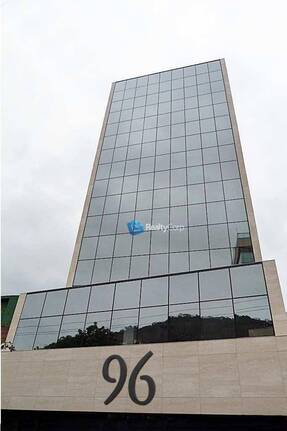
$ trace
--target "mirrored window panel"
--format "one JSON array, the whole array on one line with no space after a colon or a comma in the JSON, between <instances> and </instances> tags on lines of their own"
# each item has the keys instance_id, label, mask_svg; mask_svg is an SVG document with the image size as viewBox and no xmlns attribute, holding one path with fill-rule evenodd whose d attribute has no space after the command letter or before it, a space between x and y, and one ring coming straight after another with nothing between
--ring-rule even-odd
<instances>
[{"instance_id":1,"label":"mirrored window panel","mask_svg":"<svg viewBox=\"0 0 287 431\"><path fill-rule=\"evenodd\" d=\"M219 269L221 270L207 271L199 273L200 296L200 300L202 301L218 299L231 298L231 291L229 273L228 269Z\"/></svg>"},{"instance_id":2,"label":"mirrored window panel","mask_svg":"<svg viewBox=\"0 0 287 431\"><path fill-rule=\"evenodd\" d=\"M170 253L169 260L169 272L172 273L180 272L184 272L189 270L189 256L187 250L186 252L182 252Z\"/></svg>"},{"instance_id":3,"label":"mirrored window panel","mask_svg":"<svg viewBox=\"0 0 287 431\"><path fill-rule=\"evenodd\" d=\"M168 277L163 277L161 278L156 278L146 279L142 281L141 305L141 307L160 305L168 304Z\"/></svg>"},{"instance_id":4,"label":"mirrored window panel","mask_svg":"<svg viewBox=\"0 0 287 431\"><path fill-rule=\"evenodd\" d=\"M169 310L169 341L179 341L196 340L200 339L200 332L201 326L199 308L199 303L184 303L186 304L170 305Z\"/></svg>"},{"instance_id":5,"label":"mirrored window panel","mask_svg":"<svg viewBox=\"0 0 287 431\"><path fill-rule=\"evenodd\" d=\"M27 294L21 316L22 318L26 318L39 317L41 314L46 294L46 292L42 292L38 293L32 294Z\"/></svg>"},{"instance_id":6,"label":"mirrored window panel","mask_svg":"<svg viewBox=\"0 0 287 431\"><path fill-rule=\"evenodd\" d=\"M111 319L111 311L107 311L103 312L89 313L88 312L85 324L85 328L88 332L92 332L96 329L102 330L104 331L102 335L105 336L105 331L110 329ZM92 327L90 330L88 328Z\"/></svg>"},{"instance_id":7,"label":"mirrored window panel","mask_svg":"<svg viewBox=\"0 0 287 431\"><path fill-rule=\"evenodd\" d=\"M85 285L90 283L91 281L93 268L94 266L94 261L92 260L86 260L82 261L78 261L77 268L73 284L76 286Z\"/></svg>"},{"instance_id":8,"label":"mirrored window panel","mask_svg":"<svg viewBox=\"0 0 287 431\"><path fill-rule=\"evenodd\" d=\"M138 317L139 309L131 309L127 310L118 310L113 312L112 319L111 329L112 335L115 341L114 345L115 344L135 344L137 340L137 335Z\"/></svg>"},{"instance_id":9,"label":"mirrored window panel","mask_svg":"<svg viewBox=\"0 0 287 431\"><path fill-rule=\"evenodd\" d=\"M115 297L114 304L114 309L134 308L139 307L140 293L140 281L132 281L128 282L118 283L116 287Z\"/></svg>"},{"instance_id":10,"label":"mirrored window panel","mask_svg":"<svg viewBox=\"0 0 287 431\"><path fill-rule=\"evenodd\" d=\"M233 296L236 297L249 296L258 295L262 295L266 294L266 287L262 265L258 264L259 265L255 265L236 267L230 269L231 278L232 284Z\"/></svg>"},{"instance_id":11,"label":"mirrored window panel","mask_svg":"<svg viewBox=\"0 0 287 431\"><path fill-rule=\"evenodd\" d=\"M89 346L100 346L111 345L115 344L115 340L113 338L110 330L111 318L111 312L98 312L96 313L88 313L86 320L85 327L85 331L83 331L82 336L84 345Z\"/></svg>"},{"instance_id":12,"label":"mirrored window panel","mask_svg":"<svg viewBox=\"0 0 287 431\"><path fill-rule=\"evenodd\" d=\"M162 306L160 307L155 307L141 308L140 313L138 335L138 343L145 343L162 342L167 341L168 337L168 306Z\"/></svg>"},{"instance_id":13,"label":"mirrored window panel","mask_svg":"<svg viewBox=\"0 0 287 431\"><path fill-rule=\"evenodd\" d=\"M91 293L89 304L89 312L98 311L102 311L111 310L113 305L115 285L113 284L108 284L104 285L92 286Z\"/></svg>"},{"instance_id":14,"label":"mirrored window panel","mask_svg":"<svg viewBox=\"0 0 287 431\"><path fill-rule=\"evenodd\" d=\"M67 289L63 290L58 290L47 292L46 298L43 309L42 313L42 317L43 316L62 315L63 313L64 308L67 295Z\"/></svg>"},{"instance_id":15,"label":"mirrored window panel","mask_svg":"<svg viewBox=\"0 0 287 431\"><path fill-rule=\"evenodd\" d=\"M201 309L201 339L212 339L231 338L235 336L234 317L233 309L231 300L222 300L220 301L215 301L201 302L200 311Z\"/></svg>"},{"instance_id":16,"label":"mirrored window panel","mask_svg":"<svg viewBox=\"0 0 287 431\"><path fill-rule=\"evenodd\" d=\"M58 337L61 321L61 316L54 316L50 317L44 317L40 319L38 330L34 345L34 349L48 348L52 348L54 347Z\"/></svg>"},{"instance_id":17,"label":"mirrored window panel","mask_svg":"<svg viewBox=\"0 0 287 431\"><path fill-rule=\"evenodd\" d=\"M236 336L241 337L259 336L263 336L274 335L274 333L268 300L267 296L257 296L259 297L240 298L234 299L234 305L236 324Z\"/></svg>"},{"instance_id":18,"label":"mirrored window panel","mask_svg":"<svg viewBox=\"0 0 287 431\"><path fill-rule=\"evenodd\" d=\"M169 301L170 304L175 304L187 302L194 302L198 301L198 273L192 273L190 274L186 274L174 276L170 277Z\"/></svg>"},{"instance_id":19,"label":"mirrored window panel","mask_svg":"<svg viewBox=\"0 0 287 431\"><path fill-rule=\"evenodd\" d=\"M79 313L87 312L87 309L90 292L91 287L83 287L85 288L77 289L69 289L68 292L67 300L64 313L66 314Z\"/></svg>"},{"instance_id":20,"label":"mirrored window panel","mask_svg":"<svg viewBox=\"0 0 287 431\"><path fill-rule=\"evenodd\" d=\"M13 345L15 348L15 350L32 350L33 348L35 338L39 321L39 319L34 318L32 319L28 319L20 320L17 329L16 334L13 341Z\"/></svg>"},{"instance_id":21,"label":"mirrored window panel","mask_svg":"<svg viewBox=\"0 0 287 431\"><path fill-rule=\"evenodd\" d=\"M82 346L83 338L81 335L81 331L83 331L85 323L86 314L75 314L73 315L67 315L63 316L58 343L58 347L71 347Z\"/></svg>"}]
</instances>

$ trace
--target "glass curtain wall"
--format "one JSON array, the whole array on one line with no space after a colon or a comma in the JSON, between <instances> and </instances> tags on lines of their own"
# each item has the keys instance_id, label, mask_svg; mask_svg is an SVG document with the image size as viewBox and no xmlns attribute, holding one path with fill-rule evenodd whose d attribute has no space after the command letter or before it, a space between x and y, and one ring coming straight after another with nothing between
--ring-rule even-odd
<instances>
[{"instance_id":1,"label":"glass curtain wall","mask_svg":"<svg viewBox=\"0 0 287 431\"><path fill-rule=\"evenodd\" d=\"M73 285L108 282L223 266L254 261L245 205L224 82L220 60L197 65L185 67L116 82L112 88L111 101L95 179ZM128 223L135 221L143 228L136 236L129 232ZM166 231L158 226L171 226ZM149 229L147 225L153 225L155 229Z\"/></svg>"},{"instance_id":2,"label":"glass curtain wall","mask_svg":"<svg viewBox=\"0 0 287 431\"><path fill-rule=\"evenodd\" d=\"M230 268L225 268L106 284L28 294L23 309L14 341L15 350L128 344L194 340L274 335L273 327L262 264L252 264Z\"/></svg>"}]
</instances>

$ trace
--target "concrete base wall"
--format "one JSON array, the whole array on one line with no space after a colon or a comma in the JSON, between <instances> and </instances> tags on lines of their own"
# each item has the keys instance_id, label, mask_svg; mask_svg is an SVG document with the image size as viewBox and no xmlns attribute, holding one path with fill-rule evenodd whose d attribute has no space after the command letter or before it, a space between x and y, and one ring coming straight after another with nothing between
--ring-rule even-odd
<instances>
[{"instance_id":1,"label":"concrete base wall","mask_svg":"<svg viewBox=\"0 0 287 431\"><path fill-rule=\"evenodd\" d=\"M2 356L2 380L3 390L2 409L108 412L153 413L220 414L255 415L287 415L287 336L275 337L264 337L171 343L127 346L95 347L19 352L4 352ZM154 352L152 356L140 371L139 375L149 375L154 380L156 387L156 395L148 405L137 405L130 398L128 392L128 383L130 375L138 361L149 351ZM127 363L127 379L121 392L109 405L103 403L117 384L107 382L102 375L103 362L110 356L115 354L120 355ZM147 384L138 377L136 385L136 393L139 399L145 399L147 395ZM110 376L119 377L119 366L116 360L110 365Z\"/></svg>"}]
</instances>

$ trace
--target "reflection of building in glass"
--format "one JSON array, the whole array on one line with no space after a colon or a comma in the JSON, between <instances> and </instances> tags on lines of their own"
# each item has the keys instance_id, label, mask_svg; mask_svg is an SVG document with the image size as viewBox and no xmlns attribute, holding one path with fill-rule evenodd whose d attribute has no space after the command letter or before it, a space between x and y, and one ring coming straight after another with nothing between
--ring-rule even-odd
<instances>
[{"instance_id":1,"label":"reflection of building in glass","mask_svg":"<svg viewBox=\"0 0 287 431\"><path fill-rule=\"evenodd\" d=\"M14 361L20 360L19 369L26 374L25 361L38 361L39 375L32 371L24 382L25 389L7 394L9 409L23 408L33 414L35 410L63 410L67 412L93 412L91 420L104 427L108 419L107 412L120 412L113 426L111 416L108 429L139 429L139 422L150 420L150 429L156 429L156 420L152 413L164 413L160 424L174 423L174 429L231 429L236 421L228 422L227 415L243 415L236 422L255 430L250 422L244 422L244 415L282 416L287 413L285 371L281 355L287 335L287 320L274 261L262 260L229 84L224 60L218 60L115 82L112 86L67 282L67 288L30 293L21 295L8 336L15 346ZM104 361L111 356L126 370L120 355L127 363L126 373L131 379L132 368L147 352L152 352L142 380L153 378L157 390L155 398L146 405L133 403L134 397L119 394L110 404L106 402L110 386L105 387L101 371ZM47 419L39 415L38 429L45 429ZM137 387L142 400L146 394L141 381ZM206 417L215 413L219 421L217 425ZM81 429L85 426L81 414L76 413ZM108 373L107 383L115 383L117 379ZM129 413L142 413L141 418L132 419ZM32 388L37 380L37 390L26 388L28 381ZM261 427L260 419L255 419L254 426ZM21 422L23 416L17 415L15 421ZM41 377L42 370L47 371L47 377ZM56 417L53 412L51 422L55 424Z\"/></svg>"},{"instance_id":2,"label":"reflection of building in glass","mask_svg":"<svg viewBox=\"0 0 287 431\"><path fill-rule=\"evenodd\" d=\"M244 264L254 262L254 258L252 250L252 246L250 236L248 233L238 233L237 236L237 240L235 250L234 260L233 264Z\"/></svg>"}]
</instances>

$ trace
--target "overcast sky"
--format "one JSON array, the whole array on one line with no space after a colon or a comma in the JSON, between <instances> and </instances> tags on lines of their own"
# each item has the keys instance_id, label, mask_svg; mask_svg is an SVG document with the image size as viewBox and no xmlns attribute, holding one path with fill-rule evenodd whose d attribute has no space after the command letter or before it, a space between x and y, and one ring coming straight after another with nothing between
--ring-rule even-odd
<instances>
[{"instance_id":1,"label":"overcast sky","mask_svg":"<svg viewBox=\"0 0 287 431\"><path fill-rule=\"evenodd\" d=\"M287 300L287 226L286 73L286 24L285 1L241 0L237 2L227 0L1 0L1 9L3 16L4 80L4 115L3 182L4 186L2 267L3 271L2 294L8 294L61 287L65 284L109 91L112 81L224 57L227 63L262 250L264 259L276 259L286 304Z\"/></svg>"}]
</instances>

